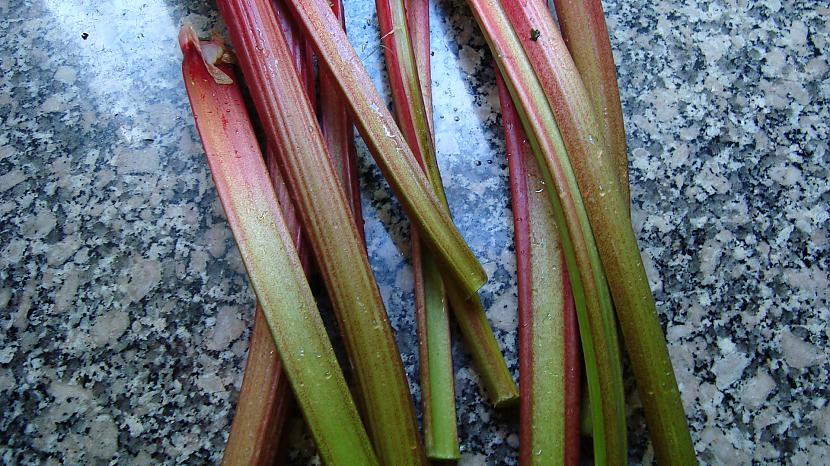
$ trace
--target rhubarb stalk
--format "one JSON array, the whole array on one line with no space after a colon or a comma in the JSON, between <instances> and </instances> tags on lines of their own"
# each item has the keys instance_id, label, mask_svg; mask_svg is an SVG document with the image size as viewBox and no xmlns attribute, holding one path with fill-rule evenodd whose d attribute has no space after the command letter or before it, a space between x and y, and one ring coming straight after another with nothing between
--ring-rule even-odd
<instances>
[{"instance_id":1,"label":"rhubarb stalk","mask_svg":"<svg viewBox=\"0 0 830 466\"><path fill-rule=\"evenodd\" d=\"M439 460L458 460L460 456L457 427L450 327L445 284L433 255L422 243L416 226L411 228L412 259L415 299L415 310L419 339L420 374L423 414L423 427L427 457ZM399 0L378 0L376 4L387 69L398 122L410 148L429 178L432 187L446 206L446 201L436 163L429 166L435 171L426 170L424 154L434 155L433 136L427 117L431 110L427 108L422 94L424 88L430 88L430 82L420 82L421 68L429 68L429 60L416 62L408 24L414 25L405 16L403 3ZM421 35L419 47L429 49L429 36ZM428 29L428 23L417 26Z\"/></svg>"},{"instance_id":2,"label":"rhubarb stalk","mask_svg":"<svg viewBox=\"0 0 830 466\"><path fill-rule=\"evenodd\" d=\"M582 196L601 260L606 272L618 319L639 390L656 455L661 464L694 464L696 460L687 422L663 333L636 239L628 215L629 204L620 185L620 173L606 143L589 98L574 63L548 10L541 0L529 0L525 2L504 1L505 8L523 48L538 77L538 81L553 113L566 149L566 158ZM549 171L553 172L559 162L543 157ZM560 192L565 185L557 181Z\"/></svg>"},{"instance_id":3,"label":"rhubarb stalk","mask_svg":"<svg viewBox=\"0 0 830 466\"><path fill-rule=\"evenodd\" d=\"M520 465L554 465L575 466L579 463L580 431L580 358L575 306L552 206L546 192L549 188L538 171L532 150L525 137L520 120L501 75L497 71L497 83L500 100L508 162L514 221L514 232L518 280L520 399Z\"/></svg>"},{"instance_id":4,"label":"rhubarb stalk","mask_svg":"<svg viewBox=\"0 0 830 466\"><path fill-rule=\"evenodd\" d=\"M357 165L357 155L354 140L353 124L348 112L346 104L336 84L336 79L324 66L319 70L320 82L320 98L321 104L320 125L335 167L342 182L362 238L364 234L363 221ZM331 6L332 10L340 22L340 26L345 30L345 18L342 0L332 0Z\"/></svg>"},{"instance_id":5,"label":"rhubarb stalk","mask_svg":"<svg viewBox=\"0 0 830 466\"><path fill-rule=\"evenodd\" d=\"M392 92L399 125L410 147L426 173L435 192L445 209L449 211L435 152L433 136L422 89L430 84L420 82L419 64L416 59L415 45L411 40L408 21L402 0L377 0L378 16ZM518 398L517 388L508 370L477 293L465 299L461 286L449 275L444 275L444 283L449 301L466 343L481 374L482 379L496 406L513 404ZM441 308L430 312L436 325L426 329L438 332L446 332L440 312L444 312L444 302ZM423 270L437 272L441 269L427 262L435 261L434 256L422 257ZM423 42L429 35L420 31L417 36L422 43L418 44L419 49L428 48L428 42L425 47ZM447 428L446 433L451 434L454 430L449 430L449 418L441 420ZM438 281L440 277L424 278L424 283ZM438 381L433 381L432 387L439 388ZM424 22L419 22L418 27L425 27ZM435 304L439 303L439 299L432 299ZM421 51L419 56L429 55ZM416 239L420 238L420 234L415 234ZM445 358L441 355L442 365ZM448 340L441 344L448 345ZM426 248L418 248L422 252Z\"/></svg>"},{"instance_id":6,"label":"rhubarb stalk","mask_svg":"<svg viewBox=\"0 0 830 466\"><path fill-rule=\"evenodd\" d=\"M208 63L203 57L199 42L191 28L185 25L178 38L184 55L182 69L186 88L216 187L252 285L261 306L294 392L322 458L329 464L378 464L339 367L293 244L292 238L283 218L249 119L242 95L230 68L215 64L217 45L209 43Z\"/></svg>"},{"instance_id":7,"label":"rhubarb stalk","mask_svg":"<svg viewBox=\"0 0 830 466\"><path fill-rule=\"evenodd\" d=\"M344 191L336 173L312 108L294 67L281 65L291 62L292 57L276 21L271 3L266 0L223 0L218 3L267 137L279 147L286 181L300 214L304 231L309 239L333 305L354 373L365 424L382 464L423 464L425 459L419 437L409 388L391 327ZM336 21L334 29L341 30Z\"/></svg>"},{"instance_id":8,"label":"rhubarb stalk","mask_svg":"<svg viewBox=\"0 0 830 466\"><path fill-rule=\"evenodd\" d=\"M279 450L279 444L291 399L291 388L283 371L281 362L262 307L257 303L243 380L230 432L222 460L223 465L240 465L269 466L274 464Z\"/></svg>"},{"instance_id":9,"label":"rhubarb stalk","mask_svg":"<svg viewBox=\"0 0 830 466\"><path fill-rule=\"evenodd\" d=\"M624 398L619 344L611 300L604 272L582 197L574 175L562 137L540 83L504 10L498 0L467 0L488 42L515 104L545 182L556 189L546 190L551 201L563 242L569 242L563 247L578 311L584 296L585 314L578 315L583 348L586 353L593 351L597 369L596 374L586 370L593 423L595 427L594 456L597 464L620 464L626 461L626 440Z\"/></svg>"},{"instance_id":10,"label":"rhubarb stalk","mask_svg":"<svg viewBox=\"0 0 830 466\"><path fill-rule=\"evenodd\" d=\"M553 0L559 22L562 36L582 79L609 150L616 166L624 199L630 202L626 136L625 131L615 64L601 0Z\"/></svg>"},{"instance_id":11,"label":"rhubarb stalk","mask_svg":"<svg viewBox=\"0 0 830 466\"><path fill-rule=\"evenodd\" d=\"M372 155L413 222L418 227L423 239L461 288L460 294L465 298L473 295L486 281L486 276L481 266L453 223L447 210L432 190L428 179L423 172L377 90L371 84L371 80L359 57L339 25L339 21L331 10L327 0L288 0L293 7L298 21L302 24L307 40L313 42L320 63L337 77L337 84Z\"/></svg>"},{"instance_id":12,"label":"rhubarb stalk","mask_svg":"<svg viewBox=\"0 0 830 466\"><path fill-rule=\"evenodd\" d=\"M269 331L260 305L257 303L245 370L234 417L223 457L223 465L243 464L269 466L274 464L279 450L281 435L291 401L291 389L283 372L278 352ZM300 222L278 164L277 148L272 144L267 144L265 161L280 208L285 219L306 276L309 276L310 253L307 242L303 240ZM277 4L276 12L283 32L294 56L303 58L294 63L301 75L314 75L303 51L301 41L297 35L296 27L287 12ZM304 79L306 95L314 95L313 80Z\"/></svg>"},{"instance_id":13,"label":"rhubarb stalk","mask_svg":"<svg viewBox=\"0 0 830 466\"><path fill-rule=\"evenodd\" d=\"M273 339L270 334L261 306L257 303L243 380L222 463L228 465L244 464L268 466L274 464L279 448L279 443L291 399L291 392ZM307 242L303 241L301 226L285 183L276 164L276 149L269 143L266 152L265 162L281 212L298 254L303 269L308 277L309 269L309 254Z\"/></svg>"}]
</instances>

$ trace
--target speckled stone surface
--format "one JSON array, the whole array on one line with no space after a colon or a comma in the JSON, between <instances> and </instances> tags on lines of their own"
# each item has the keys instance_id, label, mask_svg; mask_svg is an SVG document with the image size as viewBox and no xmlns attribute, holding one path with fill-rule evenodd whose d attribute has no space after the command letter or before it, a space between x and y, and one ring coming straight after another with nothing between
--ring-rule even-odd
<instances>
[{"instance_id":1,"label":"speckled stone surface","mask_svg":"<svg viewBox=\"0 0 830 466\"><path fill-rule=\"evenodd\" d=\"M212 464L220 461L238 393L252 320L253 297L210 179L181 82L176 31L184 19L206 32L220 25L213 5L195 1L98 2L0 0L0 353L0 462L7 464ZM824 2L775 0L677 1L605 1L619 73L629 141L634 223L667 336L700 460L709 464L826 464L830 451L828 331L828 128L830 9ZM436 0L432 4L436 141L448 195L458 224L491 277L481 295L515 375L516 367L516 288L507 175L491 58L463 0ZM399 343L416 400L419 396L407 220L364 149L360 167L370 255ZM518 442L515 414L495 412L488 406L462 347L455 348L462 464L516 464ZM372 1L347 1L349 34L378 86L386 91ZM651 464L652 457L634 387L630 383L631 463ZM292 464L317 464L310 441L297 420L291 422Z\"/></svg>"}]
</instances>

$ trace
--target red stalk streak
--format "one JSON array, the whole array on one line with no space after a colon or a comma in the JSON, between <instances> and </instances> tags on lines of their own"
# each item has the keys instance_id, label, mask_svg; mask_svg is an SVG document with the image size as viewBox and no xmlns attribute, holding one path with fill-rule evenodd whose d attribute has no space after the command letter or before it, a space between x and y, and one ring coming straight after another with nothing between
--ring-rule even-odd
<instances>
[{"instance_id":1,"label":"red stalk streak","mask_svg":"<svg viewBox=\"0 0 830 466\"><path fill-rule=\"evenodd\" d=\"M337 77L337 83L350 107L352 116L378 166L413 222L418 225L426 242L461 288L459 295L464 298L471 296L486 282L486 273L456 228L441 201L432 190L429 180L421 171L417 161L388 110L385 103L373 85L360 59L330 8L330 4L322 0L289 0L306 34L307 40L313 41L316 53L322 64L330 69Z\"/></svg>"},{"instance_id":2,"label":"red stalk streak","mask_svg":"<svg viewBox=\"0 0 830 466\"><path fill-rule=\"evenodd\" d=\"M497 70L497 85L500 99L509 169L514 222L514 234L518 283L520 399L520 465L531 465L532 459L533 417L544 413L534 413L533 399L531 395L535 377L533 373L533 293L531 231L532 219L529 206L526 164L536 164L535 157L525 135L520 119L501 75ZM561 273L565 307L563 311L565 374L565 432L564 445L566 466L579 465L580 436L581 368L578 326L569 277L563 256Z\"/></svg>"},{"instance_id":3,"label":"red stalk streak","mask_svg":"<svg viewBox=\"0 0 830 466\"><path fill-rule=\"evenodd\" d=\"M280 450L280 441L289 407L293 401L291 388L283 371L278 352L259 303L256 304L254 323L242 385L223 460L225 465L244 464L263 466L273 465ZM265 159L273 187L282 213L306 275L310 272L310 251L303 236L296 210L291 200L285 183L276 164L276 148L268 143Z\"/></svg>"},{"instance_id":4,"label":"red stalk streak","mask_svg":"<svg viewBox=\"0 0 830 466\"><path fill-rule=\"evenodd\" d=\"M435 258L422 242L417 226L411 226L412 261L414 281L415 309L419 341L420 378L422 395L424 439L428 457L435 460L456 460L460 458L457 430L454 375L452 361L452 344L446 286ZM435 158L431 100L429 24L429 4L427 0L400 1L396 0L378 0L376 6L381 34L383 38L387 70L399 124L409 145L436 193L447 206ZM432 163L433 172L427 167Z\"/></svg>"},{"instance_id":5,"label":"red stalk streak","mask_svg":"<svg viewBox=\"0 0 830 466\"><path fill-rule=\"evenodd\" d=\"M407 21L417 67L423 102L426 111L425 115L430 128L430 133L434 136L432 100L430 56L430 31L429 8L429 0L409 0L405 3L407 16Z\"/></svg>"},{"instance_id":6,"label":"red stalk streak","mask_svg":"<svg viewBox=\"0 0 830 466\"><path fill-rule=\"evenodd\" d=\"M425 101L419 95L425 84L421 82L413 42L396 20L403 18L405 24L409 22L401 0L378 0L378 19L398 124L409 148L430 181L432 188L447 212L449 211L438 167ZM518 391L510 374L483 308L479 296L475 293L469 297L461 295L460 283L444 272L443 281L449 302L460 328L467 347L470 351L483 383L497 407L507 406L517 401ZM425 239L424 229L419 229L416 239ZM417 37L424 41L424 32ZM419 54L423 57L423 49Z\"/></svg>"}]
</instances>

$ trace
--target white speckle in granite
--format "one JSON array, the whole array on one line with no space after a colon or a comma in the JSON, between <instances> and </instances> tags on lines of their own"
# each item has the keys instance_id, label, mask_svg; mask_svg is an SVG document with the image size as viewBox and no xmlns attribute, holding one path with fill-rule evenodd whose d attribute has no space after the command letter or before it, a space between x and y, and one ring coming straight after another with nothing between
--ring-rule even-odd
<instances>
[{"instance_id":1,"label":"white speckle in granite","mask_svg":"<svg viewBox=\"0 0 830 466\"><path fill-rule=\"evenodd\" d=\"M663 283L661 278L659 269L655 267L653 258L660 255L651 250L651 248L647 248L643 250L642 259L643 264L649 283L650 287L653 292L657 292L663 290Z\"/></svg>"},{"instance_id":2,"label":"white speckle in granite","mask_svg":"<svg viewBox=\"0 0 830 466\"><path fill-rule=\"evenodd\" d=\"M413 273L411 268L400 268L396 274L395 282L395 286L400 289L412 289L414 285L414 280Z\"/></svg>"},{"instance_id":3,"label":"white speckle in granite","mask_svg":"<svg viewBox=\"0 0 830 466\"><path fill-rule=\"evenodd\" d=\"M507 442L510 447L516 449L520 448L519 447L519 437L516 433L511 433L507 438Z\"/></svg>"},{"instance_id":4,"label":"white speckle in granite","mask_svg":"<svg viewBox=\"0 0 830 466\"><path fill-rule=\"evenodd\" d=\"M760 369L757 374L743 384L741 395L741 402L750 409L756 409L763 404L766 399L776 386L775 382L765 369Z\"/></svg>"},{"instance_id":5,"label":"white speckle in granite","mask_svg":"<svg viewBox=\"0 0 830 466\"><path fill-rule=\"evenodd\" d=\"M199 250L193 250L190 254L188 270L192 273L199 274L203 273L207 264L208 259L208 255L204 252Z\"/></svg>"},{"instance_id":6,"label":"white speckle in granite","mask_svg":"<svg viewBox=\"0 0 830 466\"><path fill-rule=\"evenodd\" d=\"M481 454L463 453L460 460L457 462L458 466L486 466L487 462L487 456Z\"/></svg>"},{"instance_id":7,"label":"white speckle in granite","mask_svg":"<svg viewBox=\"0 0 830 466\"><path fill-rule=\"evenodd\" d=\"M781 348L784 358L790 366L799 369L807 368L826 360L825 350L819 349L814 345L800 338L788 330L784 330L781 335Z\"/></svg>"},{"instance_id":8,"label":"white speckle in granite","mask_svg":"<svg viewBox=\"0 0 830 466\"><path fill-rule=\"evenodd\" d=\"M714 464L726 464L747 465L751 462L747 452L738 448L732 443L735 436L731 431L725 431L716 428L706 427L701 434L701 440L708 444L710 451L714 454Z\"/></svg>"},{"instance_id":9,"label":"white speckle in granite","mask_svg":"<svg viewBox=\"0 0 830 466\"><path fill-rule=\"evenodd\" d=\"M0 287L0 310L6 310L12 295L12 290L7 287Z\"/></svg>"},{"instance_id":10,"label":"white speckle in granite","mask_svg":"<svg viewBox=\"0 0 830 466\"><path fill-rule=\"evenodd\" d=\"M14 169L0 176L0 193L7 191L13 188L26 179L26 175L22 170L18 169Z\"/></svg>"},{"instance_id":11,"label":"white speckle in granite","mask_svg":"<svg viewBox=\"0 0 830 466\"><path fill-rule=\"evenodd\" d=\"M160 162L158 150L154 147L150 147L142 149L132 149L119 146L115 151L113 161L113 165L115 165L117 173L122 175L131 174L148 173L157 170Z\"/></svg>"},{"instance_id":12,"label":"white speckle in granite","mask_svg":"<svg viewBox=\"0 0 830 466\"><path fill-rule=\"evenodd\" d=\"M214 258L218 258L224 256L226 251L228 236L228 230L226 226L221 224L214 224L205 234L205 240L207 245L207 249Z\"/></svg>"},{"instance_id":13,"label":"white speckle in granite","mask_svg":"<svg viewBox=\"0 0 830 466\"><path fill-rule=\"evenodd\" d=\"M135 302L139 301L147 295L152 289L158 285L161 279L161 264L156 260L151 260L138 258L134 263L129 272L129 281L126 287L127 295Z\"/></svg>"},{"instance_id":14,"label":"white speckle in granite","mask_svg":"<svg viewBox=\"0 0 830 466\"><path fill-rule=\"evenodd\" d=\"M29 217L23 224L21 228L22 233L28 237L35 239L41 239L50 233L57 223L57 217L51 211L44 209L39 209L34 217Z\"/></svg>"},{"instance_id":15,"label":"white speckle in granite","mask_svg":"<svg viewBox=\"0 0 830 466\"><path fill-rule=\"evenodd\" d=\"M55 298L55 305L54 312L62 312L70 309L70 307L74 302L79 285L80 277L78 271L72 268L65 275L61 286L56 293Z\"/></svg>"},{"instance_id":16,"label":"white speckle in granite","mask_svg":"<svg viewBox=\"0 0 830 466\"><path fill-rule=\"evenodd\" d=\"M60 265L66 262L78 249L81 245L80 240L75 236L69 236L54 244L51 248L47 257L47 263L53 266Z\"/></svg>"},{"instance_id":17,"label":"white speckle in granite","mask_svg":"<svg viewBox=\"0 0 830 466\"><path fill-rule=\"evenodd\" d=\"M195 383L204 391L210 394L220 392L224 390L224 385L221 378L215 374L203 374Z\"/></svg>"},{"instance_id":18,"label":"white speckle in granite","mask_svg":"<svg viewBox=\"0 0 830 466\"><path fill-rule=\"evenodd\" d=\"M40 107L40 111L46 113L55 113L62 112L66 111L68 104L66 95L58 94L49 97L43 102Z\"/></svg>"},{"instance_id":19,"label":"white speckle in granite","mask_svg":"<svg viewBox=\"0 0 830 466\"><path fill-rule=\"evenodd\" d=\"M129 326L130 322L128 314L121 310L114 310L106 313L96 318L90 329L90 335L93 343L97 346L101 346L115 343L124 333Z\"/></svg>"},{"instance_id":20,"label":"white speckle in granite","mask_svg":"<svg viewBox=\"0 0 830 466\"><path fill-rule=\"evenodd\" d=\"M716 384L719 389L725 389L740 379L745 368L749 365L751 361L744 353L738 352L734 352L725 355L715 361L712 367L712 371L716 377Z\"/></svg>"},{"instance_id":21,"label":"white speckle in granite","mask_svg":"<svg viewBox=\"0 0 830 466\"><path fill-rule=\"evenodd\" d=\"M68 66L59 66L55 72L54 76L55 80L64 84L70 85L74 83L76 79L77 75L75 68Z\"/></svg>"},{"instance_id":22,"label":"white speckle in granite","mask_svg":"<svg viewBox=\"0 0 830 466\"><path fill-rule=\"evenodd\" d=\"M118 449L118 430L113 420L108 415L99 415L90 424L90 431L85 437L86 451L94 457L102 459L108 459L117 453Z\"/></svg>"},{"instance_id":23,"label":"white speckle in granite","mask_svg":"<svg viewBox=\"0 0 830 466\"><path fill-rule=\"evenodd\" d=\"M493 303L487 315L492 324L496 327L506 332L516 331L518 323L518 319L515 306L516 298L512 293L504 293L497 297Z\"/></svg>"},{"instance_id":24,"label":"white speckle in granite","mask_svg":"<svg viewBox=\"0 0 830 466\"><path fill-rule=\"evenodd\" d=\"M222 306L219 310L216 317L216 321L207 340L207 348L211 350L218 351L227 350L231 343L241 336L244 330L245 326L239 315L239 309L229 306Z\"/></svg>"},{"instance_id":25,"label":"white speckle in granite","mask_svg":"<svg viewBox=\"0 0 830 466\"><path fill-rule=\"evenodd\" d=\"M17 352L18 348L17 346L7 346L0 350L0 364L8 364L14 357Z\"/></svg>"},{"instance_id":26,"label":"white speckle in granite","mask_svg":"<svg viewBox=\"0 0 830 466\"><path fill-rule=\"evenodd\" d=\"M824 436L830 436L830 405L826 405L822 408L818 409L814 411L809 416L814 426L816 426L819 430Z\"/></svg>"},{"instance_id":27,"label":"white speckle in granite","mask_svg":"<svg viewBox=\"0 0 830 466\"><path fill-rule=\"evenodd\" d=\"M801 170L789 164L781 164L770 168L769 173L772 179L783 186L793 186L801 182L802 178Z\"/></svg>"}]
</instances>

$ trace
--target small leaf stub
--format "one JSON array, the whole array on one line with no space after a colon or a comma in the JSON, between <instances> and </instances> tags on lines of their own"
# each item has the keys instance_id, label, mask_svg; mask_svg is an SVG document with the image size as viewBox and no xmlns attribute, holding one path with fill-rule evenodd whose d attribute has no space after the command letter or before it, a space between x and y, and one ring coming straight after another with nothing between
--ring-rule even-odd
<instances>
[{"instance_id":1,"label":"small leaf stub","mask_svg":"<svg viewBox=\"0 0 830 466\"><path fill-rule=\"evenodd\" d=\"M537 29L531 29L530 35L530 39L533 41L537 41L539 38L541 34L539 30Z\"/></svg>"},{"instance_id":2,"label":"small leaf stub","mask_svg":"<svg viewBox=\"0 0 830 466\"><path fill-rule=\"evenodd\" d=\"M215 38L213 41L200 41L196 32L190 24L185 23L180 30L178 38L181 50L185 53L192 47L200 54L209 73L217 83L226 85L234 83L229 75L216 66L217 63L232 63L234 59L233 55L226 50L221 42Z\"/></svg>"}]
</instances>

